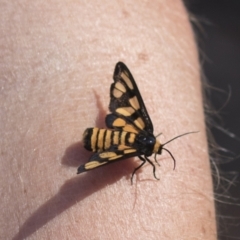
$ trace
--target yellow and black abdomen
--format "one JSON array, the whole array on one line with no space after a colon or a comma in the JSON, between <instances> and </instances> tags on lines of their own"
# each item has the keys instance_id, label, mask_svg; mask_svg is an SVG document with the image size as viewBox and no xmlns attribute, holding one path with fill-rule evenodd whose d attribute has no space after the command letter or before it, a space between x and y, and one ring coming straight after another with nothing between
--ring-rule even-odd
<instances>
[{"instance_id":1,"label":"yellow and black abdomen","mask_svg":"<svg viewBox=\"0 0 240 240\"><path fill-rule=\"evenodd\" d=\"M131 146L135 143L136 134L123 131L119 131L115 130L107 129L91 128L87 128L84 133L83 136L84 147L88 150L94 152L98 152L106 150L108 150L111 146L116 145L122 145Z\"/></svg>"}]
</instances>

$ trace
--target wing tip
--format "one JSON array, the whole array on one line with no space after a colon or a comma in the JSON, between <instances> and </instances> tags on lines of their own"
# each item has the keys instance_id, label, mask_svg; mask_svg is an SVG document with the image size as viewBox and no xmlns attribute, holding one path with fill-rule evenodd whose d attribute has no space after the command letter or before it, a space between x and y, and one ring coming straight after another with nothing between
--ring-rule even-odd
<instances>
[{"instance_id":1,"label":"wing tip","mask_svg":"<svg viewBox=\"0 0 240 240\"><path fill-rule=\"evenodd\" d=\"M78 167L80 168L77 169L77 174L79 174L86 171L85 166L86 165L82 165Z\"/></svg>"},{"instance_id":2,"label":"wing tip","mask_svg":"<svg viewBox=\"0 0 240 240\"><path fill-rule=\"evenodd\" d=\"M116 66L120 65L125 66L126 66L123 62L119 61L116 63Z\"/></svg>"},{"instance_id":3,"label":"wing tip","mask_svg":"<svg viewBox=\"0 0 240 240\"><path fill-rule=\"evenodd\" d=\"M122 72L124 68L125 70L129 71L127 67L123 62L119 61L119 63L118 61L115 67L114 74L114 76L118 76L120 73L121 72Z\"/></svg>"}]
</instances>

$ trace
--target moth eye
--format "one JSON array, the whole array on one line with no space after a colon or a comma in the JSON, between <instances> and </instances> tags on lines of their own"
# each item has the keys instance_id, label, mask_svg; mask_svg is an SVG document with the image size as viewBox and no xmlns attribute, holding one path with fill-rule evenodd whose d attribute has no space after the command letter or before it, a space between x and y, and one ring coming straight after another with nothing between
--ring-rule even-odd
<instances>
[{"instance_id":1,"label":"moth eye","mask_svg":"<svg viewBox=\"0 0 240 240\"><path fill-rule=\"evenodd\" d=\"M154 138L150 136L151 137L148 137L146 142L148 146L149 145L154 145L156 141L155 138Z\"/></svg>"}]
</instances>

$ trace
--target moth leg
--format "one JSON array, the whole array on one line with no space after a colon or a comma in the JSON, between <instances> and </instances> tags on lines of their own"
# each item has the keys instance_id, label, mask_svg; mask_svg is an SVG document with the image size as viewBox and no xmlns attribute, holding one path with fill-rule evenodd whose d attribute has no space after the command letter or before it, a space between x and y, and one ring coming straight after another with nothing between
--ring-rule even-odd
<instances>
[{"instance_id":1,"label":"moth leg","mask_svg":"<svg viewBox=\"0 0 240 240\"><path fill-rule=\"evenodd\" d=\"M156 163L157 163L159 167L161 166L157 160L156 158L157 154L155 154L154 158Z\"/></svg>"},{"instance_id":2,"label":"moth leg","mask_svg":"<svg viewBox=\"0 0 240 240\"><path fill-rule=\"evenodd\" d=\"M142 165L140 165L136 168L134 170L131 177L131 185L133 185L133 178L137 170L141 168L146 162L146 158L145 160L142 156L137 156L139 157L141 161L144 161L140 164Z\"/></svg>"},{"instance_id":3,"label":"moth leg","mask_svg":"<svg viewBox=\"0 0 240 240\"><path fill-rule=\"evenodd\" d=\"M144 156L146 161L147 161L152 165L153 169L153 174L155 178L155 179L159 180L161 179L157 178L155 173L156 169L155 165L152 163L152 161L145 156ZM139 157L140 157L140 156L139 155Z\"/></svg>"}]
</instances>

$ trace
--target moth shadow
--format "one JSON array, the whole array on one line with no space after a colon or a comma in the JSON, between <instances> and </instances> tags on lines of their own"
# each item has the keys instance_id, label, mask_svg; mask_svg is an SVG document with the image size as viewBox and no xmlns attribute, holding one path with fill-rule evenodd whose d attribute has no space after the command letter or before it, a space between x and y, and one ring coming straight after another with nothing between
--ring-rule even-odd
<instances>
[{"instance_id":1,"label":"moth shadow","mask_svg":"<svg viewBox=\"0 0 240 240\"><path fill-rule=\"evenodd\" d=\"M77 167L81 164L85 163L89 159L92 154L92 153L84 149L83 143L82 140L71 145L66 149L64 154L61 160L61 163L64 165L75 167Z\"/></svg>"},{"instance_id":2,"label":"moth shadow","mask_svg":"<svg viewBox=\"0 0 240 240\"><path fill-rule=\"evenodd\" d=\"M102 167L93 170L72 178L68 180L62 185L57 194L44 203L37 209L33 213L23 224L19 229L19 231L13 238L13 240L22 240L26 239L56 217L79 202L108 185L115 183L119 180L124 176L131 176L133 169L137 167L137 163L131 159L126 160L128 161L121 161ZM83 212L78 215L84 216L84 209ZM129 188L131 186L129 180Z\"/></svg>"},{"instance_id":3,"label":"moth shadow","mask_svg":"<svg viewBox=\"0 0 240 240\"><path fill-rule=\"evenodd\" d=\"M96 127L101 128L106 128L105 119L105 118L107 114L107 112L104 108L100 100L100 95L98 95L96 91L93 91L95 96L97 108L98 108L98 116L96 118Z\"/></svg>"},{"instance_id":4,"label":"moth shadow","mask_svg":"<svg viewBox=\"0 0 240 240\"><path fill-rule=\"evenodd\" d=\"M62 158L61 163L64 165L76 167L85 162L87 162L87 161L93 153L90 152L86 150L85 149L82 140L71 145L66 149L63 157ZM98 95L96 91L93 91L95 96L97 107L99 109L98 114L95 121L96 121L96 127L101 128L106 128L105 125L105 120L106 112L100 100L100 96ZM80 162L81 159L83 159L84 160Z\"/></svg>"},{"instance_id":5,"label":"moth shadow","mask_svg":"<svg viewBox=\"0 0 240 240\"><path fill-rule=\"evenodd\" d=\"M62 185L57 193L38 208L30 215L19 229L19 231L13 238L13 240L21 240L26 239L40 229L49 222L68 209L79 202L95 193L108 185L115 183L125 176L129 182L129 188L131 184L130 180L134 169L139 166L139 162L135 161L131 158L128 159L114 162L114 164L110 164L76 176L68 180ZM67 147L61 161L65 165L76 167L84 163L88 160L92 153L84 149L82 141L79 141ZM96 123L97 127L105 127L105 119L106 111L104 111L99 99L99 96L95 93L99 110L98 116L96 119ZM136 175L138 175L141 171L140 169ZM84 216L84 212L82 212L81 216Z\"/></svg>"}]
</instances>

